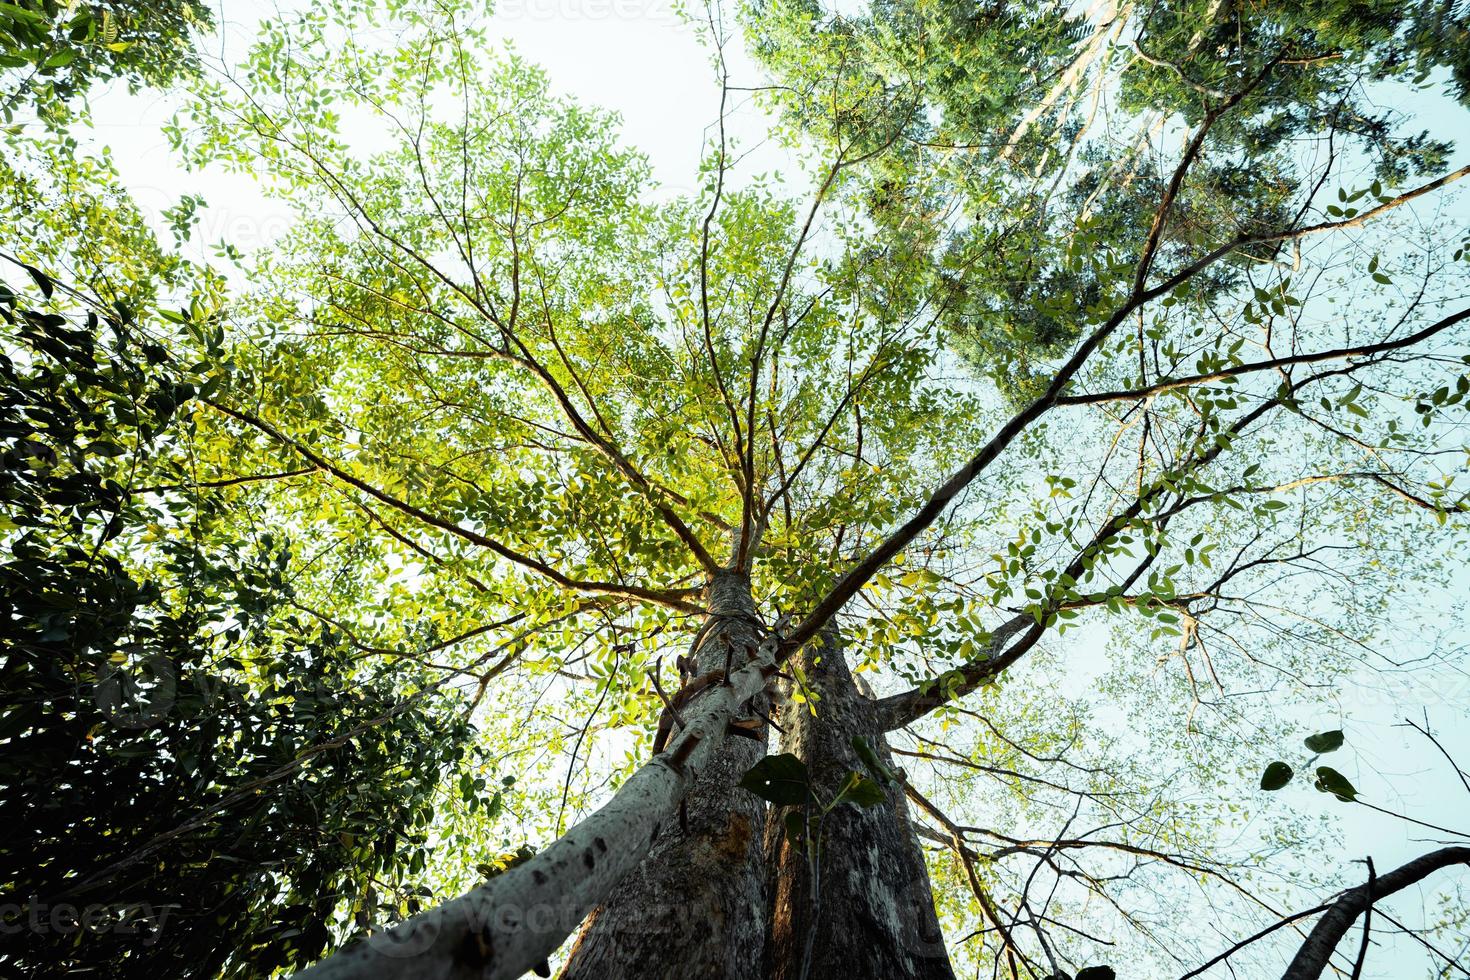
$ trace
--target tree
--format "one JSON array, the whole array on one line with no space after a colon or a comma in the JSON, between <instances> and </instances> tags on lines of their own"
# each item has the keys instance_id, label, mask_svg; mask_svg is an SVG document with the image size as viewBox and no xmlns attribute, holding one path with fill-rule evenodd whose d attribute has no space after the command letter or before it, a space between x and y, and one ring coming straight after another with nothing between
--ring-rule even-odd
<instances>
[{"instance_id":1,"label":"tree","mask_svg":"<svg viewBox=\"0 0 1470 980\"><path fill-rule=\"evenodd\" d=\"M469 750L467 724L437 678L368 665L344 637L295 608L293 541L252 514L250 480L201 480L189 406L219 389L230 370L217 309L223 282L161 249L105 162L79 155L75 141L59 138L5 159L3 238L24 244L0 284L0 433L5 447L0 474L0 648L0 774L6 947L0 962L27 975L158 976L255 976L306 965L375 918L406 916L430 896L423 877L432 815L444 803L443 776L477 778L484 763ZM34 263L76 274L85 288L54 279ZM379 823L384 812L397 814L390 831Z\"/></svg>"},{"instance_id":2,"label":"tree","mask_svg":"<svg viewBox=\"0 0 1470 980\"><path fill-rule=\"evenodd\" d=\"M1405 47L1338 37L1339 58L1268 22L1198 76L1150 70L1123 124L1166 105L1161 139L1115 156L1080 139L1060 171L1041 167L1045 138L1022 161L1075 207L1052 214L1010 169L1010 140L927 181L928 90L885 86L889 67L834 76L883 46L857 29L851 50L782 22L790 47L814 54L785 86L808 145L812 195L800 206L756 181L739 186L723 108L697 196L651 204L646 164L614 141L610 118L553 96L544 76L512 57L489 55L468 3L316 4L270 25L237 73L207 87L171 133L192 157L265 173L300 215L283 247L247 268L252 288L232 308L233 374L197 404L201 462L211 481L284 473L264 507L307 548L351 540L329 563L295 564L303 604L367 654L461 677L497 764L521 777L505 799L548 846L484 882L473 849L501 826L448 821L465 895L370 937L308 971L313 976L516 976L537 969L591 911L566 967L568 976L832 975L852 965L814 948L891 952L891 975L948 975L933 926L974 927L973 958L1011 974L1104 976L1104 944L1130 934L1168 960L1129 878L1204 878L1243 924L1259 896L1189 791L1232 792L1266 760L1249 742L1278 726L1223 695L1280 675L1330 682L1436 565L1464 507L1442 465L1469 382L1453 344L1470 312L1452 303L1462 272L1432 229L1400 248L1381 229L1467 171L1437 174L1447 146L1366 126L1371 158L1272 159L1260 181L1240 162L1282 113L1279 142L1334 134L1339 117L1291 110L1348 94L1362 78L1306 75L1319 62L1386 72ZM1107 66L1115 21L1092 28L1048 7L982 35L1006 99L976 117L1026 120L1027 73L1076 56ZM1100 682L1113 707L1134 710L1140 747L1093 732L1065 675L1109 613L1124 625ZM1205 55L1173 7L1138 69ZM1058 908L1091 896L1115 904L1117 921L1068 920ZM918 841L937 837L957 861L917 876ZM993 778L995 822L955 820ZM946 343L959 333L983 380L960 379ZM723 26L712 9L709 36L723 74ZM1185 715L1205 737L1173 751ZM782 727L782 752L763 759L768 724ZM920 769L932 763L968 774L948 785ZM1422 30L1408 48L1450 59ZM676 688L659 663L678 650ZM969 104L940 85L938 107ZM1157 657L1179 667L1150 682ZM1019 37L1038 45L1006 62Z\"/></svg>"}]
</instances>

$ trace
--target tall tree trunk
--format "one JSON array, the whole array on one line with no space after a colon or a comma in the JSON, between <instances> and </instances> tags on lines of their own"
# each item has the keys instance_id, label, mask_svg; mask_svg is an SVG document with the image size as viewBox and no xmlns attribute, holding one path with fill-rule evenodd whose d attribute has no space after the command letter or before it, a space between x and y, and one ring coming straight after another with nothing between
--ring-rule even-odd
<instances>
[{"instance_id":1,"label":"tall tree trunk","mask_svg":"<svg viewBox=\"0 0 1470 980\"><path fill-rule=\"evenodd\" d=\"M954 980L945 943L937 921L927 870L909 821L902 791L889 787L886 802L869 807L842 803L824 818L821 836L817 895L811 894L813 876L801 847L793 846L784 831L785 807L773 811L765 834L771 862L771 917L766 954L769 980L927 980ZM817 698L814 715L807 705L795 704L782 713L782 751L796 755L807 765L816 794L822 800L831 800L850 771L867 772L852 744L855 736L865 739L886 766L891 760L873 701L861 694L845 661L836 630L828 628L795 658ZM811 959L804 975L803 960Z\"/></svg>"},{"instance_id":2,"label":"tall tree trunk","mask_svg":"<svg viewBox=\"0 0 1470 980\"><path fill-rule=\"evenodd\" d=\"M758 739L728 738L708 764L694 774L680 817L665 821L649 854L588 918L562 974L563 980L676 980L698 977L758 980L766 926L765 870L762 837L766 804L736 783L767 752L763 733ZM696 676L743 666L759 643L759 628L747 576L730 572L714 578L708 590L709 621L694 657Z\"/></svg>"}]
</instances>

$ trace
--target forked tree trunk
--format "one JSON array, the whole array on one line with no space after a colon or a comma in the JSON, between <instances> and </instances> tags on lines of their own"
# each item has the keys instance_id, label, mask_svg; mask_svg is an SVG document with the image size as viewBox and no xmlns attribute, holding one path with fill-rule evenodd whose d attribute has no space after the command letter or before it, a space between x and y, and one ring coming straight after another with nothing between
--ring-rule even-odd
<instances>
[{"instance_id":1,"label":"forked tree trunk","mask_svg":"<svg viewBox=\"0 0 1470 980\"><path fill-rule=\"evenodd\" d=\"M697 977L758 980L766 928L766 907L763 841L765 803L736 784L766 752L765 739L728 738L711 761L693 775L681 816L664 821L649 855L617 885L604 904L592 913L579 936L562 975L563 980L680 980ZM729 573L716 578L708 590L711 621L695 657L696 674L742 666L759 643L758 624L747 578Z\"/></svg>"},{"instance_id":2,"label":"forked tree trunk","mask_svg":"<svg viewBox=\"0 0 1470 980\"><path fill-rule=\"evenodd\" d=\"M886 802L869 807L841 804L825 817L821 835L818 895L812 896L812 874L801 847L793 845L784 832L785 808L773 808L766 835L771 867L771 916L766 955L769 980L799 980L810 943L808 980L952 980L953 974L935 911L926 867L908 818L902 791L888 788ZM873 702L860 693L844 659L835 629L826 630L795 658L817 699L814 714L802 703L783 711L781 750L796 755L806 763L818 798L831 801L849 771L867 772L852 743L855 736L865 739L885 765L892 765Z\"/></svg>"}]
</instances>

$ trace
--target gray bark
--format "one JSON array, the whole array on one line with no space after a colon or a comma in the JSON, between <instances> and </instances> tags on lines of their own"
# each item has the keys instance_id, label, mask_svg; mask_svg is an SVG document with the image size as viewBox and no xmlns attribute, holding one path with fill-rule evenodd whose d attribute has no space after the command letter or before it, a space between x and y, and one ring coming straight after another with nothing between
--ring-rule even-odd
<instances>
[{"instance_id":1,"label":"gray bark","mask_svg":"<svg viewBox=\"0 0 1470 980\"><path fill-rule=\"evenodd\" d=\"M953 974L935 911L927 870L908 817L902 789L888 787L886 802L869 807L840 804L823 820L817 903L813 903L811 871L800 847L794 847L784 832L785 807L774 809L767 830L767 846L771 859L771 916L766 955L769 980L799 980L809 939L811 944L809 980L952 980ZM782 750L799 756L807 766L818 798L832 800L849 771L868 772L851 744L855 735L865 739L886 766L892 767L875 702L861 695L844 659L835 630L828 629L796 658L817 699L814 714L805 704L792 704L782 715Z\"/></svg>"},{"instance_id":2,"label":"gray bark","mask_svg":"<svg viewBox=\"0 0 1470 980\"><path fill-rule=\"evenodd\" d=\"M767 752L763 739L728 738L718 752L695 771L680 814L663 821L648 857L621 881L586 923L562 975L563 980L679 980L697 977L757 980L765 931L765 877L762 838L766 806L757 796L736 786L743 774ZM697 675L742 665L759 644L758 624L746 577L732 573L715 578L708 595L711 621L695 657ZM765 710L764 697L758 697L756 707Z\"/></svg>"},{"instance_id":3,"label":"gray bark","mask_svg":"<svg viewBox=\"0 0 1470 980\"><path fill-rule=\"evenodd\" d=\"M710 633L729 629L732 640L751 641L757 655L731 674L731 684L710 686L683 710L688 727L678 731L663 752L638 769L606 804L531 859L463 895L341 951L296 976L312 980L514 980L545 961L585 916L634 870L654 880L674 882L683 876L678 863L642 862L655 842L678 830L678 804L693 784L729 792L722 832L715 832L715 808L691 803L690 828L707 847L722 841L734 866L745 867L734 855L751 850L758 869L761 807L735 795L734 782L765 750L754 741L727 737L727 726L752 698L761 699L781 643L773 635L755 644L755 622L741 618L750 601L747 585L742 603L727 599L735 583L721 582L712 587L711 610L738 613L717 619ZM757 962L764 928L761 875L756 873L753 886L717 904L730 917L712 927L699 921L704 912L691 908L676 939L721 929L721 949L735 951L744 942L747 956ZM622 940L663 958L650 977L707 975L683 971L680 951L664 942L642 943L633 920L617 914L598 930L599 962L614 965L623 960L615 948ZM740 840L739 812L750 819L749 845ZM688 904L673 886L661 893L682 909ZM623 937L607 926L625 924L636 931ZM743 663L742 650L736 649L731 666ZM725 657L710 650L708 662ZM719 970L708 957L701 966ZM706 871L721 867L706 860ZM729 882L743 880L732 871Z\"/></svg>"}]
</instances>

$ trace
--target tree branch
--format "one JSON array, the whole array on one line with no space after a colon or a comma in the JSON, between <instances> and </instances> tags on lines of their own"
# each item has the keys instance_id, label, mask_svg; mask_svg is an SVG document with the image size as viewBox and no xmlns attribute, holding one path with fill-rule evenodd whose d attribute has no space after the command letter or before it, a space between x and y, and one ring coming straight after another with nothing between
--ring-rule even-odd
<instances>
[{"instance_id":1,"label":"tree branch","mask_svg":"<svg viewBox=\"0 0 1470 980\"><path fill-rule=\"evenodd\" d=\"M1366 913L1373 903L1417 883L1432 873L1457 864L1470 865L1470 846L1450 846L1421 856L1394 870L1344 892L1328 906L1326 913L1301 946L1283 975L1282 980L1318 980L1336 947L1358 916Z\"/></svg>"},{"instance_id":2,"label":"tree branch","mask_svg":"<svg viewBox=\"0 0 1470 980\"><path fill-rule=\"evenodd\" d=\"M204 399L204 403L218 411L258 430L273 439L291 448L314 466L387 505L428 525L487 549L521 567L537 573L566 588L583 593L613 595L642 600L686 612L700 613L703 609L685 598L695 590L687 589L672 590L647 588L610 582L580 580L570 577L544 561L515 550L487 536L425 511L362 480L277 430L274 426L250 413L228 407L212 399Z\"/></svg>"},{"instance_id":3,"label":"tree branch","mask_svg":"<svg viewBox=\"0 0 1470 980\"><path fill-rule=\"evenodd\" d=\"M1443 318L1414 333L1398 339L1357 346L1288 356L1243 364L1219 371L1166 380L1142 388L1066 396L1056 399L1057 406L1085 405L1116 401L1143 399L1169 391L1226 380L1255 372L1284 369L1296 365L1373 355L1410 347L1470 318L1470 307Z\"/></svg>"}]
</instances>

